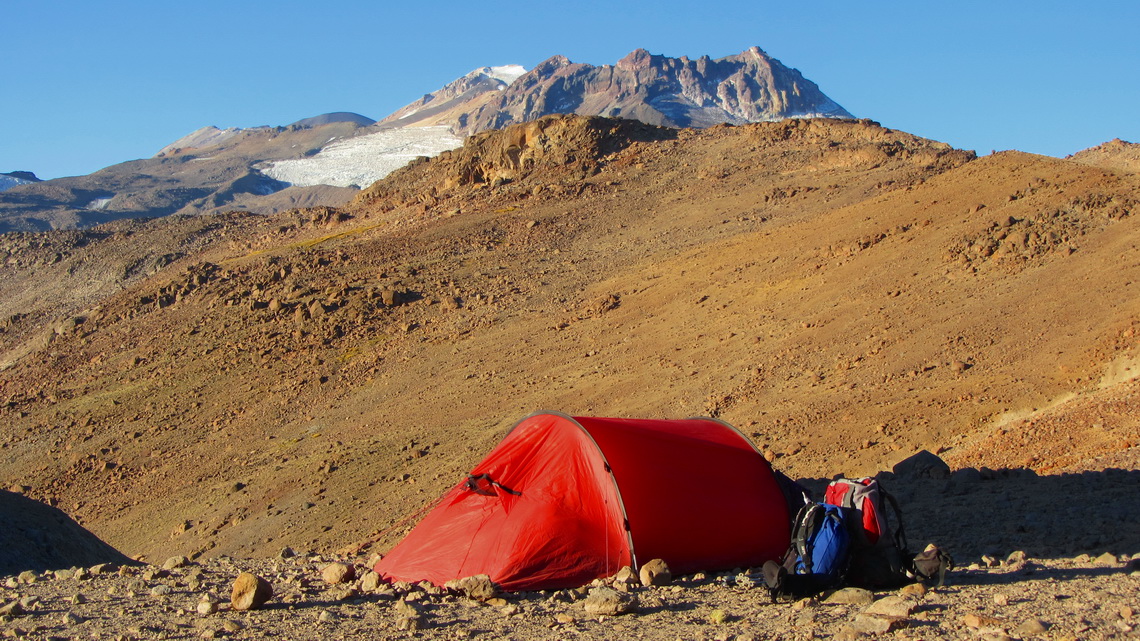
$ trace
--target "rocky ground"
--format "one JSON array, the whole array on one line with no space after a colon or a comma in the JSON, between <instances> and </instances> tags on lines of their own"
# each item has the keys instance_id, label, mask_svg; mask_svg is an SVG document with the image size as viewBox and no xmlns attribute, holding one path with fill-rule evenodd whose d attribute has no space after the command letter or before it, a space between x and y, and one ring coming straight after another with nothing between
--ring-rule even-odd
<instances>
[{"instance_id":1,"label":"rocky ground","mask_svg":"<svg viewBox=\"0 0 1140 641\"><path fill-rule=\"evenodd\" d=\"M505 594L479 600L428 585L377 586L364 567L355 568L363 577L343 584L328 584L322 576L330 565L352 560L313 556L266 560L217 558L184 565L186 559L173 558L161 568L108 565L8 577L0 591L0 634L7 638L98 639L280 638L285 639L412 638L463 639L481 637L523 640L582 638L701 639L745 641L751 639L852 639L866 637L902 639L1119 639L1140 637L1140 555L1119 557L1111 554L1041 559L1016 551L1002 559L990 558L952 572L945 586L909 586L897 591L870 592L853 587L801 601L773 603L749 572L679 577L665 585L647 587L619 583L612 592L599 585L573 590ZM232 587L240 572L252 572L272 584L274 597L260 609L243 611L231 607Z\"/></svg>"},{"instance_id":2,"label":"rocky ground","mask_svg":"<svg viewBox=\"0 0 1140 641\"><path fill-rule=\"evenodd\" d=\"M850 588L795 602L772 603L755 568L679 577L655 586L636 578L602 581L574 590L494 594L467 586L446 590L427 585L385 584L369 571L374 555L323 555L284 548L272 559L203 558L194 562L178 556L159 564L102 563L86 568L14 572L0 579L0 634L13 638L116 639L249 638L334 639L362 637L463 639L483 636L516 640L604 638L749 640L881 637L899 639L1111 639L1140 637L1140 513L1134 507L1140 472L1109 467L1039 476L1023 470L961 469L951 473L931 456L932 466L901 467L879 477L900 501L912 548L934 540L958 559L944 586L930 585L874 592ZM266 605L252 610L236 609L246 598L234 592L235 579L244 571L263 578L274 591ZM817 495L827 480L801 479Z\"/></svg>"}]
</instances>

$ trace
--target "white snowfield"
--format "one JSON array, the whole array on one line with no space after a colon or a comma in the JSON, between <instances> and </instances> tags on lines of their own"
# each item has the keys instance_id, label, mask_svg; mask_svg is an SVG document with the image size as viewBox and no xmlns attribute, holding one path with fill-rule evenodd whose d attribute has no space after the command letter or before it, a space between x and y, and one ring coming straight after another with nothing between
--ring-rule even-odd
<instances>
[{"instance_id":1,"label":"white snowfield","mask_svg":"<svg viewBox=\"0 0 1140 641\"><path fill-rule=\"evenodd\" d=\"M509 85L515 80L527 72L526 68L520 65L514 64L510 65L488 67L484 67L471 73L481 73L491 78L499 80Z\"/></svg>"},{"instance_id":2,"label":"white snowfield","mask_svg":"<svg viewBox=\"0 0 1140 641\"><path fill-rule=\"evenodd\" d=\"M463 139L455 135L445 126L388 129L337 142L326 147L313 157L269 162L259 166L262 173L271 178L297 186L328 185L344 187L353 186L365 188L419 156L433 157L444 151L462 147Z\"/></svg>"},{"instance_id":3,"label":"white snowfield","mask_svg":"<svg viewBox=\"0 0 1140 641\"><path fill-rule=\"evenodd\" d=\"M31 181L15 177L14 176L0 175L0 191L4 191L16 186L30 183Z\"/></svg>"}]
</instances>

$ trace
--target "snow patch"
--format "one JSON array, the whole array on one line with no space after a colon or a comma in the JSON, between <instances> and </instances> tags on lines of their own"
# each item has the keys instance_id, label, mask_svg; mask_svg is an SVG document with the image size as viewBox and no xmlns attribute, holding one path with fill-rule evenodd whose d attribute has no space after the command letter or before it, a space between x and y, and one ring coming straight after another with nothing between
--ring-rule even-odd
<instances>
[{"instance_id":1,"label":"snow patch","mask_svg":"<svg viewBox=\"0 0 1140 641\"><path fill-rule=\"evenodd\" d=\"M114 197L99 198L93 200L83 207L83 209L98 211L104 210L113 198Z\"/></svg>"},{"instance_id":2,"label":"snow patch","mask_svg":"<svg viewBox=\"0 0 1140 641\"><path fill-rule=\"evenodd\" d=\"M454 135L447 126L433 126L390 129L337 142L324 148L317 154L308 158L274 161L261 168L263 174L277 180L299 186L309 186L322 184L344 187L353 186L366 187L420 156L435 156L442 152L462 146L463 139Z\"/></svg>"},{"instance_id":3,"label":"snow patch","mask_svg":"<svg viewBox=\"0 0 1140 641\"><path fill-rule=\"evenodd\" d=\"M480 70L483 74L491 78L499 80L509 85L528 71L520 65L513 64L511 65L485 67Z\"/></svg>"},{"instance_id":4,"label":"snow patch","mask_svg":"<svg viewBox=\"0 0 1140 641\"><path fill-rule=\"evenodd\" d=\"M4 191L13 187L34 182L32 181L12 176L9 176L0 174L0 192Z\"/></svg>"}]
</instances>

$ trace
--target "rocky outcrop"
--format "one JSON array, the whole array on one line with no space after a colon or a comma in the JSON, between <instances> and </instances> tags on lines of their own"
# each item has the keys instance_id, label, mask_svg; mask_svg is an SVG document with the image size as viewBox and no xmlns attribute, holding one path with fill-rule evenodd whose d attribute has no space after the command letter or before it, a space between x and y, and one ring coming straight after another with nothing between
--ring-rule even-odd
<instances>
[{"instance_id":1,"label":"rocky outcrop","mask_svg":"<svg viewBox=\"0 0 1140 641\"><path fill-rule=\"evenodd\" d=\"M738 124L787 118L823 116L846 118L853 117L797 71L787 67L755 46L739 54L714 60L704 56L695 60L654 55L640 48L613 65L596 66L573 62L562 56L551 57L508 86L493 100L456 119L457 133L470 134L557 113L573 113L636 119L649 124L676 127L705 127L725 123Z\"/></svg>"}]
</instances>

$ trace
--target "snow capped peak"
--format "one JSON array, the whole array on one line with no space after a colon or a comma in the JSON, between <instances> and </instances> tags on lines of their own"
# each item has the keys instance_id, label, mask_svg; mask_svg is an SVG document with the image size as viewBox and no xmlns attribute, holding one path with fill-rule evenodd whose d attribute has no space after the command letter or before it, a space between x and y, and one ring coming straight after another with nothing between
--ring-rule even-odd
<instances>
[{"instance_id":1,"label":"snow capped peak","mask_svg":"<svg viewBox=\"0 0 1140 641\"><path fill-rule=\"evenodd\" d=\"M526 68L520 65L514 64L509 65L484 67L474 70L469 76L481 75L501 81L508 85L527 72Z\"/></svg>"}]
</instances>

